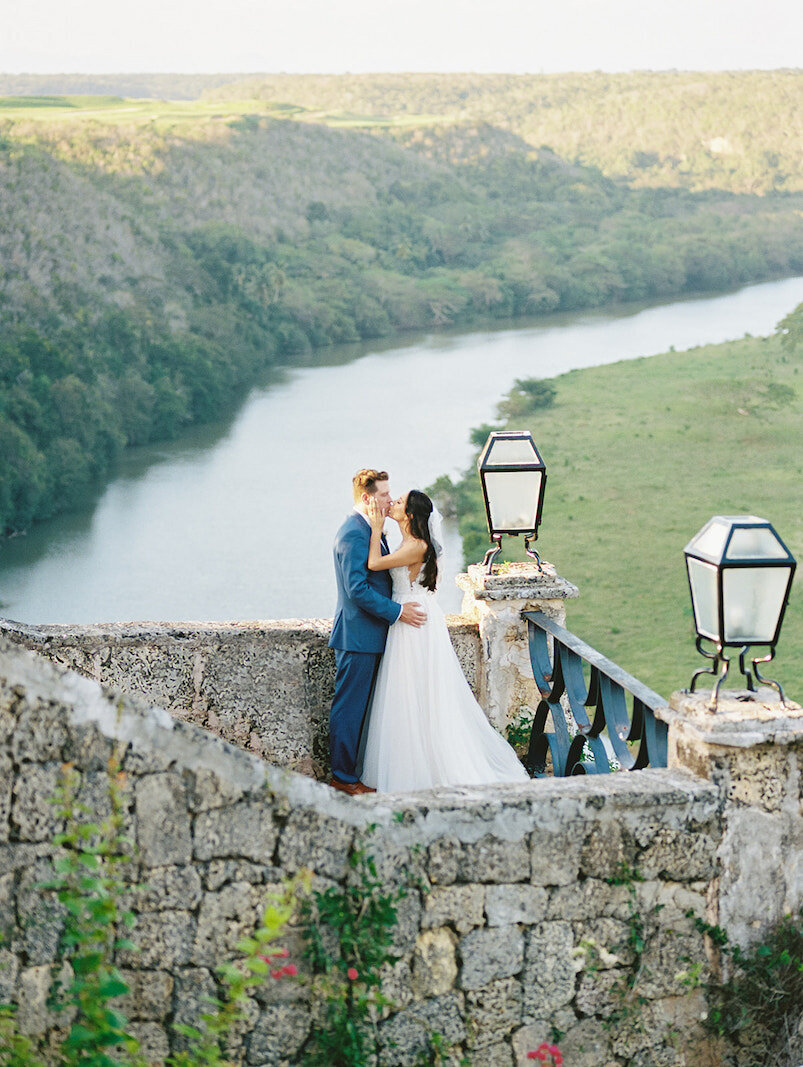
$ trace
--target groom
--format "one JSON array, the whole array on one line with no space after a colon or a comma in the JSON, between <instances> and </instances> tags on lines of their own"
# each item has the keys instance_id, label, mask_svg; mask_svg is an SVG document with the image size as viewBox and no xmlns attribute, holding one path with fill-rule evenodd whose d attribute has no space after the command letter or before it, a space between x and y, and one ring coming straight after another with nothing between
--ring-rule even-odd
<instances>
[{"instance_id":1,"label":"groom","mask_svg":"<svg viewBox=\"0 0 803 1067\"><path fill-rule=\"evenodd\" d=\"M338 603L329 645L335 650L336 669L335 690L330 713L330 752L333 787L352 796L373 791L359 781L358 753L361 731L389 626L400 622L419 628L426 619L426 614L413 601L401 605L391 599L391 579L388 571L370 571L367 566L371 529L367 514L370 501L374 499L382 514L386 515L391 502L388 472L362 468L353 478L354 509L339 529L334 543L334 557L338 594ZM382 555L388 554L388 547L383 533L381 541Z\"/></svg>"}]
</instances>

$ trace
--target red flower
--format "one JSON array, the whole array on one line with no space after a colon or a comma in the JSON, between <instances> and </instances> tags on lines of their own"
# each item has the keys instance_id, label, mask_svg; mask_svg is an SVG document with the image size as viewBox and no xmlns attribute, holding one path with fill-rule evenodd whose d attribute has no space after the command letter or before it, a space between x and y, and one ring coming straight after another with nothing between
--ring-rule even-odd
<instances>
[{"instance_id":1,"label":"red flower","mask_svg":"<svg viewBox=\"0 0 803 1067\"><path fill-rule=\"evenodd\" d=\"M292 964L287 964L283 969L285 974L289 976L294 977L298 975L298 971L296 965Z\"/></svg>"},{"instance_id":2,"label":"red flower","mask_svg":"<svg viewBox=\"0 0 803 1067\"><path fill-rule=\"evenodd\" d=\"M347 971L347 976L349 980L353 981L357 980L359 976L358 972L355 967L350 967Z\"/></svg>"}]
</instances>

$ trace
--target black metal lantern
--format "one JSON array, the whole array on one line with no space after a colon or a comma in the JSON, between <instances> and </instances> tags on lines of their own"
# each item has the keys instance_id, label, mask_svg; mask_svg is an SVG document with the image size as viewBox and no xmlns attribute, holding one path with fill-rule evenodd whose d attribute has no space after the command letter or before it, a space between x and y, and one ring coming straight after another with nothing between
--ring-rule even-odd
<instances>
[{"instance_id":1,"label":"black metal lantern","mask_svg":"<svg viewBox=\"0 0 803 1067\"><path fill-rule=\"evenodd\" d=\"M530 433L526 431L494 431L489 436L481 452L477 462L487 516L489 535L493 545L486 554L483 563L491 574L495 558L501 550L502 534L517 536L522 533L525 538L525 552L540 564L538 553L530 548L530 542L536 539L541 518L547 470Z\"/></svg>"},{"instance_id":2,"label":"black metal lantern","mask_svg":"<svg viewBox=\"0 0 803 1067\"><path fill-rule=\"evenodd\" d=\"M719 675L712 697L712 705L716 705L720 687L728 673L729 661L722 651L730 647L740 649L739 666L747 681L747 689L754 690L754 678L777 689L783 702L784 698L780 683L761 677L756 665L773 659L796 567L796 561L768 520L753 516L713 516L684 549L696 631L698 651L713 662L711 667L695 671L690 688L693 692L697 678L703 674ZM766 646L769 652L761 657L749 658L748 653L752 646ZM703 639L713 643L715 651L710 653L701 646ZM751 659L751 668L745 666L746 657Z\"/></svg>"}]
</instances>

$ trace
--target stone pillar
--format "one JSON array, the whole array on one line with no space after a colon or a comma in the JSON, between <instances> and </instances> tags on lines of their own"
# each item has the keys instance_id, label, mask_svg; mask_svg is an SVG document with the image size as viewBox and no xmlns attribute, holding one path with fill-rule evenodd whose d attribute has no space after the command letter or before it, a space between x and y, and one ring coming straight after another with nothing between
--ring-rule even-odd
<instances>
[{"instance_id":1,"label":"stone pillar","mask_svg":"<svg viewBox=\"0 0 803 1067\"><path fill-rule=\"evenodd\" d=\"M718 874L712 886L708 920L723 926L732 941L744 947L757 940L766 929L787 914L796 915L803 901L803 713L800 704L779 701L775 692L765 688L756 693L744 691L720 693L717 710L709 710L710 693L675 692L668 707L656 713L669 724L668 767L684 767L716 784L721 792L723 835L717 854Z\"/></svg>"},{"instance_id":2,"label":"stone pillar","mask_svg":"<svg viewBox=\"0 0 803 1067\"><path fill-rule=\"evenodd\" d=\"M558 575L551 563L543 562L541 571L536 563L504 563L499 574L487 575L482 565L473 565L455 580L464 593L462 615L478 624L481 649L481 662L478 681L479 700L491 721L501 730L518 715L524 705L534 711L541 699L533 678L529 656L527 626L520 614L526 610L539 610L561 625L565 625L565 600L579 595L576 587Z\"/></svg>"}]
</instances>

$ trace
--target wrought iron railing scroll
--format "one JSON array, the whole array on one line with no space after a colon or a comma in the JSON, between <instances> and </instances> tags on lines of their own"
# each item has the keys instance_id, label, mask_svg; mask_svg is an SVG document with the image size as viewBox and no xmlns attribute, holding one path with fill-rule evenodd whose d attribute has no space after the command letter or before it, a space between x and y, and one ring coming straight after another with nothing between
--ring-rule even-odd
<instances>
[{"instance_id":1,"label":"wrought iron railing scroll","mask_svg":"<svg viewBox=\"0 0 803 1067\"><path fill-rule=\"evenodd\" d=\"M543 776L546 770L547 754L551 754L554 776L609 772L616 768L614 761L624 770L667 766L667 725L655 717L654 711L668 702L540 611L523 612L528 624L529 649L534 678L541 697L533 722L528 753L525 762L533 776ZM570 726L561 701L564 693L574 720ZM547 729L550 713L553 730ZM589 677L587 682L584 665L588 665ZM628 710L628 697L632 699L632 710Z\"/></svg>"}]
</instances>

